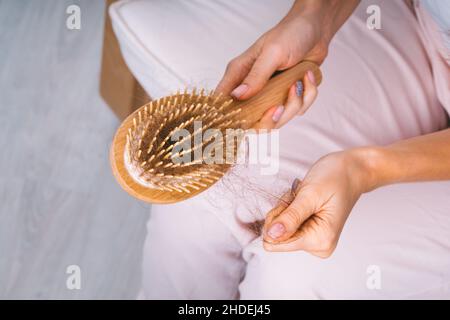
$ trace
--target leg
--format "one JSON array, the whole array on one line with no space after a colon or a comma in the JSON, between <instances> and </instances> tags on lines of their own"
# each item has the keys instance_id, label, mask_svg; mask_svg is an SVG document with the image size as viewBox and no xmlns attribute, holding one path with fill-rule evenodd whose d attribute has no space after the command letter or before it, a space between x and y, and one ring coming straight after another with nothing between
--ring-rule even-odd
<instances>
[{"instance_id":1,"label":"leg","mask_svg":"<svg viewBox=\"0 0 450 320\"><path fill-rule=\"evenodd\" d=\"M241 256L241 246L225 225L221 223L212 210L214 210L206 198L199 197L171 206L153 206L150 219L148 223L148 234L144 249L143 274L143 294L141 298L152 299L234 299L238 297L238 285L243 276L245 264Z\"/></svg>"}]
</instances>

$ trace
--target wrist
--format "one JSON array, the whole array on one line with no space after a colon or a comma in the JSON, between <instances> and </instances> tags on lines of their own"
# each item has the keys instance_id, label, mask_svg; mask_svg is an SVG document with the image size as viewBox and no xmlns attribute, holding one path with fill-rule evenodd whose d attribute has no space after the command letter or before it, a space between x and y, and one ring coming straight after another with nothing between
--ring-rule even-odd
<instances>
[{"instance_id":1,"label":"wrist","mask_svg":"<svg viewBox=\"0 0 450 320\"><path fill-rule=\"evenodd\" d=\"M386 155L385 150L381 147L371 147L359 147L345 151L349 159L353 171L352 174L361 193L365 193L373 190L385 184L384 174L385 170L383 169Z\"/></svg>"},{"instance_id":2,"label":"wrist","mask_svg":"<svg viewBox=\"0 0 450 320\"><path fill-rule=\"evenodd\" d=\"M360 2L360 0L296 0L285 19L300 17L308 19L316 23L320 26L322 41L329 43L335 34L345 22L353 12Z\"/></svg>"},{"instance_id":3,"label":"wrist","mask_svg":"<svg viewBox=\"0 0 450 320\"><path fill-rule=\"evenodd\" d=\"M331 28L332 23L331 22L335 6L335 0L329 1L331 0L296 0L294 4L284 20L295 20L308 21L320 35L321 40L328 44L331 40L331 34L333 34L332 27Z\"/></svg>"}]
</instances>

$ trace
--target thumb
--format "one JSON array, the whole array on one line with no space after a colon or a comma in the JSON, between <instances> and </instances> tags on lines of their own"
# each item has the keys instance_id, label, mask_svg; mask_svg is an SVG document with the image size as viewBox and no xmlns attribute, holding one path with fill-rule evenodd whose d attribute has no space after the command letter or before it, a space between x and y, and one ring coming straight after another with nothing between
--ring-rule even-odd
<instances>
[{"instance_id":1,"label":"thumb","mask_svg":"<svg viewBox=\"0 0 450 320\"><path fill-rule=\"evenodd\" d=\"M275 218L273 220L268 227L265 237L265 240L269 242L279 242L287 240L294 235L308 218L314 214L315 208L311 201L301 195L301 191L295 198L291 204Z\"/></svg>"}]
</instances>

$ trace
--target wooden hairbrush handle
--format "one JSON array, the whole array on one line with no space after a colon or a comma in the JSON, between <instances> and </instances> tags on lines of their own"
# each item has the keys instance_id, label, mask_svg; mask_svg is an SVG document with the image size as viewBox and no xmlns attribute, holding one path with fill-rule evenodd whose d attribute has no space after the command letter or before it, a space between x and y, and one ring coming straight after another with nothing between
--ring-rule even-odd
<instances>
[{"instance_id":1,"label":"wooden hairbrush handle","mask_svg":"<svg viewBox=\"0 0 450 320\"><path fill-rule=\"evenodd\" d=\"M246 129L251 127L259 120L268 109L274 106L283 105L286 101L289 89L295 82L302 79L307 71L311 70L314 74L317 86L321 83L322 77L321 71L315 63L307 61L304 61L291 68L284 71L272 77L261 91L253 97L247 100L240 102L235 102L235 106L243 108L238 117L247 120L245 127Z\"/></svg>"}]
</instances>

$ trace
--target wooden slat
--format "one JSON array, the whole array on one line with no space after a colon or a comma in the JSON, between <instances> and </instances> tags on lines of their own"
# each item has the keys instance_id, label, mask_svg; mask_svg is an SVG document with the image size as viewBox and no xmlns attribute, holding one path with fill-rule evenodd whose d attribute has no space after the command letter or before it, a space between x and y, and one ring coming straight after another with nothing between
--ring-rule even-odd
<instances>
[{"instance_id":1,"label":"wooden slat","mask_svg":"<svg viewBox=\"0 0 450 320\"><path fill-rule=\"evenodd\" d=\"M129 70L122 56L119 44L113 30L111 20L108 13L108 6L118 0L106 0L106 7L104 31L100 85L100 92L102 97L109 106L120 119L124 119L137 108L151 99L148 96Z\"/></svg>"}]
</instances>

